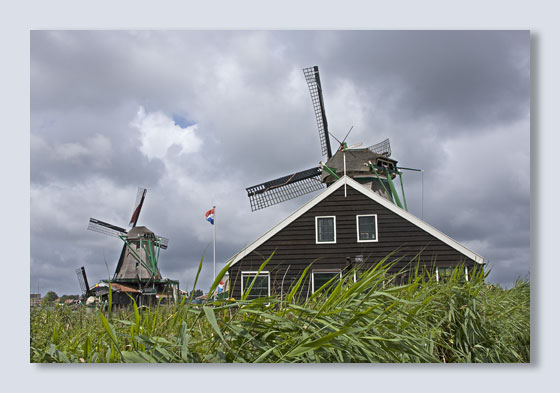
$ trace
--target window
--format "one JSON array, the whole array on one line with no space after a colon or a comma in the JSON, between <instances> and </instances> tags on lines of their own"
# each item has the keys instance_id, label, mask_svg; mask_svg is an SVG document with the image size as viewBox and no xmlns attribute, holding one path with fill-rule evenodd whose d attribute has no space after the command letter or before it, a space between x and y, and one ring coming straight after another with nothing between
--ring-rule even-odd
<instances>
[{"instance_id":1,"label":"window","mask_svg":"<svg viewBox=\"0 0 560 393\"><path fill-rule=\"evenodd\" d=\"M335 216L326 216L324 217L315 217L316 229L316 243L336 243L336 221Z\"/></svg>"},{"instance_id":2,"label":"window","mask_svg":"<svg viewBox=\"0 0 560 393\"><path fill-rule=\"evenodd\" d=\"M356 215L357 235L357 242L378 242L377 229L377 214L371 214L369 215Z\"/></svg>"},{"instance_id":3,"label":"window","mask_svg":"<svg viewBox=\"0 0 560 393\"><path fill-rule=\"evenodd\" d=\"M451 277L452 277L454 268L449 267L437 267L436 270L436 280L439 282L448 282Z\"/></svg>"},{"instance_id":4,"label":"window","mask_svg":"<svg viewBox=\"0 0 560 393\"><path fill-rule=\"evenodd\" d=\"M270 296L270 276L269 272L262 271L259 273L255 271L249 271L247 272L242 272L241 277L241 293L243 294L250 286L254 279L255 281L247 298L248 299L253 299L261 297L265 297Z\"/></svg>"},{"instance_id":5,"label":"window","mask_svg":"<svg viewBox=\"0 0 560 393\"><path fill-rule=\"evenodd\" d=\"M312 283L312 291L313 293L319 289L331 280L330 286L333 287L337 285L339 280L342 278L342 274L341 270L314 270L311 277Z\"/></svg>"},{"instance_id":6,"label":"window","mask_svg":"<svg viewBox=\"0 0 560 393\"><path fill-rule=\"evenodd\" d=\"M436 281L441 282L448 282L453 278L456 282L463 283L469 280L469 272L466 266L463 273L459 268L455 267L436 267Z\"/></svg>"}]
</instances>

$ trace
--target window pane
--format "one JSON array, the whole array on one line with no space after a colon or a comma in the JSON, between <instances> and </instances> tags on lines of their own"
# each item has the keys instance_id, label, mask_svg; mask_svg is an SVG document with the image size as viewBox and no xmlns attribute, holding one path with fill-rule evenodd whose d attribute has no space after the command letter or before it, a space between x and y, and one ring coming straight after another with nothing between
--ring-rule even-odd
<instances>
[{"instance_id":1,"label":"window pane","mask_svg":"<svg viewBox=\"0 0 560 393\"><path fill-rule=\"evenodd\" d=\"M317 227L318 233L318 242L334 242L334 220L331 216L327 218L318 218L317 221L318 229Z\"/></svg>"},{"instance_id":2,"label":"window pane","mask_svg":"<svg viewBox=\"0 0 560 393\"><path fill-rule=\"evenodd\" d=\"M453 268L445 267L439 267L438 270L439 281L442 282L448 282L451 277L453 272Z\"/></svg>"},{"instance_id":3,"label":"window pane","mask_svg":"<svg viewBox=\"0 0 560 393\"><path fill-rule=\"evenodd\" d=\"M320 288L330 280L334 277L337 277L331 283L332 286L336 285L340 276L340 272L313 272L314 280L314 285L313 292L314 292Z\"/></svg>"},{"instance_id":4,"label":"window pane","mask_svg":"<svg viewBox=\"0 0 560 393\"><path fill-rule=\"evenodd\" d=\"M372 240L376 240L376 229L375 216L363 216L358 218L358 222L359 240L363 241Z\"/></svg>"},{"instance_id":5,"label":"window pane","mask_svg":"<svg viewBox=\"0 0 560 393\"><path fill-rule=\"evenodd\" d=\"M260 297L268 297L268 282L269 278L268 275L261 275L257 277L249 295L248 295L247 299L252 299ZM243 275L243 289L245 293L248 290L256 275Z\"/></svg>"}]
</instances>

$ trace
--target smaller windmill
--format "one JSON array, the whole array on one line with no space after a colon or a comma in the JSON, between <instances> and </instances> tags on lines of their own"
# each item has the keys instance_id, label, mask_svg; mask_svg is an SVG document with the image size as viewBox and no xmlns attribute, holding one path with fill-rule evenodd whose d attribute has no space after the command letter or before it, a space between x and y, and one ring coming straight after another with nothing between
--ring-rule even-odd
<instances>
[{"instance_id":1,"label":"smaller windmill","mask_svg":"<svg viewBox=\"0 0 560 393\"><path fill-rule=\"evenodd\" d=\"M90 217L88 228L90 230L121 239L124 243L111 283L121 285L124 291L154 295L164 290L166 285L170 284L178 287L178 281L162 279L158 264L160 250L168 248L168 239L157 235L145 226L137 226L138 221L145 198L147 189L139 187L132 215L129 224L132 228L128 231L124 228Z\"/></svg>"}]
</instances>

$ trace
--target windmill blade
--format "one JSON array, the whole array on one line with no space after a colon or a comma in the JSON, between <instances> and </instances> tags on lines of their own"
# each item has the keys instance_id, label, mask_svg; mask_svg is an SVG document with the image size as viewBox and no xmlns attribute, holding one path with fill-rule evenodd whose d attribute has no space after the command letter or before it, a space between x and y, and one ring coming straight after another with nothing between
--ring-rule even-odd
<instances>
[{"instance_id":1,"label":"windmill blade","mask_svg":"<svg viewBox=\"0 0 560 393\"><path fill-rule=\"evenodd\" d=\"M324 188L324 184L321 182L320 178L322 171L319 167L315 167L307 170L302 171L257 185L250 187L246 189L250 200L251 210L254 211L268 207L297 197L305 194L319 190Z\"/></svg>"},{"instance_id":2,"label":"windmill blade","mask_svg":"<svg viewBox=\"0 0 560 393\"><path fill-rule=\"evenodd\" d=\"M85 270L85 269L82 265L82 267L75 270L79 283L82 292L82 296L88 296L90 292L90 290Z\"/></svg>"},{"instance_id":3,"label":"windmill blade","mask_svg":"<svg viewBox=\"0 0 560 393\"><path fill-rule=\"evenodd\" d=\"M166 238L161 236L155 235L160 241L160 248L163 249L167 249L168 247L169 241L170 240Z\"/></svg>"},{"instance_id":4,"label":"windmill blade","mask_svg":"<svg viewBox=\"0 0 560 393\"><path fill-rule=\"evenodd\" d=\"M122 236L126 236L127 232L125 229L108 223L92 218L90 218L89 221L88 228L86 229L101 233L111 236L118 237Z\"/></svg>"},{"instance_id":5,"label":"windmill blade","mask_svg":"<svg viewBox=\"0 0 560 393\"><path fill-rule=\"evenodd\" d=\"M328 126L326 116L318 67L315 66L303 69L304 75L308 84L316 118L318 127L321 146L323 156L327 155L330 160L332 154L329 137Z\"/></svg>"},{"instance_id":6,"label":"windmill blade","mask_svg":"<svg viewBox=\"0 0 560 393\"><path fill-rule=\"evenodd\" d=\"M379 143L369 146L368 149L373 152L388 157L392 156L391 155L391 150L389 138Z\"/></svg>"},{"instance_id":7,"label":"windmill blade","mask_svg":"<svg viewBox=\"0 0 560 393\"><path fill-rule=\"evenodd\" d=\"M145 197L147 190L147 189L140 187L138 187L137 197L136 200L131 219L129 223L132 227L135 227L137 223L139 216Z\"/></svg>"},{"instance_id":8,"label":"windmill blade","mask_svg":"<svg viewBox=\"0 0 560 393\"><path fill-rule=\"evenodd\" d=\"M353 129L353 126L351 126L351 127L346 135L343 140L342 143L344 143L349 135Z\"/></svg>"}]
</instances>

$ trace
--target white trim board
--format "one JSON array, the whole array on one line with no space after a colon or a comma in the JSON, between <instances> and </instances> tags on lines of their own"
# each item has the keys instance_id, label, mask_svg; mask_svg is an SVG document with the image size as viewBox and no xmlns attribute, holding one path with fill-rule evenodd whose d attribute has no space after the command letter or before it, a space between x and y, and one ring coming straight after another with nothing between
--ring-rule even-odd
<instances>
[{"instance_id":1,"label":"white trim board","mask_svg":"<svg viewBox=\"0 0 560 393\"><path fill-rule=\"evenodd\" d=\"M258 277L260 276L267 277L267 281L268 291L267 296L270 296L271 291L270 272L268 271L260 271L262 272L254 271L241 271L241 295L243 295L244 291L243 285L244 281L244 276L247 277Z\"/></svg>"},{"instance_id":2,"label":"white trim board","mask_svg":"<svg viewBox=\"0 0 560 393\"><path fill-rule=\"evenodd\" d=\"M336 216L332 215L333 216L315 216L315 243L318 244L336 244ZM319 241L319 227L318 222L320 218L332 218L333 220L333 240L331 241Z\"/></svg>"},{"instance_id":3,"label":"white trim board","mask_svg":"<svg viewBox=\"0 0 560 393\"><path fill-rule=\"evenodd\" d=\"M315 293L315 274L328 273L335 273L339 275L339 280L343 279L342 278L342 269L316 269L311 271L311 287L312 293Z\"/></svg>"},{"instance_id":4,"label":"white trim board","mask_svg":"<svg viewBox=\"0 0 560 393\"><path fill-rule=\"evenodd\" d=\"M428 224L412 214L401 208L367 188L348 176L343 176L321 193L279 223L227 261L232 266L245 257L272 237L313 207L328 197L345 184L410 222L431 235L448 245L462 254L480 264L484 264L484 258L459 243L447 235Z\"/></svg>"},{"instance_id":5,"label":"white trim board","mask_svg":"<svg viewBox=\"0 0 560 393\"><path fill-rule=\"evenodd\" d=\"M358 243L371 243L378 242L378 229L377 218L377 214L359 214L357 215L356 216L356 238ZM374 217L375 227L375 238L371 240L360 240L360 233L359 218L361 217Z\"/></svg>"}]
</instances>

